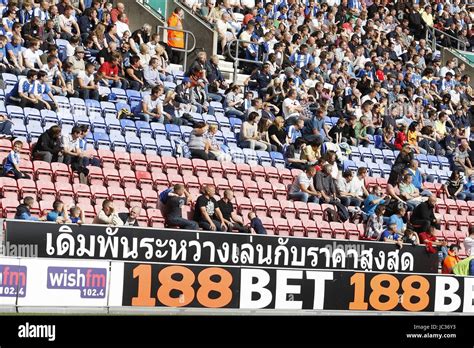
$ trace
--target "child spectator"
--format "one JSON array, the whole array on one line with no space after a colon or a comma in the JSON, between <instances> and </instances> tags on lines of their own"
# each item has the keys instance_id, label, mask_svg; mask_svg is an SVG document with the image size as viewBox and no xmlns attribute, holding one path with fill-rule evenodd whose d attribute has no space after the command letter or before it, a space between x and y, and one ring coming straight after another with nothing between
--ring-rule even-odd
<instances>
[{"instance_id":1,"label":"child spectator","mask_svg":"<svg viewBox=\"0 0 474 348\"><path fill-rule=\"evenodd\" d=\"M17 140L13 144L13 149L5 159L3 166L3 176L8 176L9 173L13 173L15 179L31 179L29 175L21 171L19 166L20 162L20 152L23 145L23 141Z\"/></svg>"},{"instance_id":2,"label":"child spectator","mask_svg":"<svg viewBox=\"0 0 474 348\"><path fill-rule=\"evenodd\" d=\"M84 223L85 223L85 218L84 213L80 207L76 205L76 206L71 207L69 211L69 218L70 222L76 224L80 225Z\"/></svg>"}]
</instances>

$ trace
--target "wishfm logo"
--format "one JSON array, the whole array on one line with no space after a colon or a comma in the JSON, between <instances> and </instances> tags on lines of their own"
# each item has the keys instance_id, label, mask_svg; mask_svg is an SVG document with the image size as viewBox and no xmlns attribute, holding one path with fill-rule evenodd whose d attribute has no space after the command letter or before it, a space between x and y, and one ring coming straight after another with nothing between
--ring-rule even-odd
<instances>
[{"instance_id":1,"label":"wishfm logo","mask_svg":"<svg viewBox=\"0 0 474 348\"><path fill-rule=\"evenodd\" d=\"M47 289L67 289L80 290L81 298L105 298L107 280L107 269L103 268L87 268L65 267L48 267L47 273Z\"/></svg>"},{"instance_id":2,"label":"wishfm logo","mask_svg":"<svg viewBox=\"0 0 474 348\"><path fill-rule=\"evenodd\" d=\"M0 297L25 297L26 293L26 285L27 269L25 266L7 265L0 265Z\"/></svg>"}]
</instances>

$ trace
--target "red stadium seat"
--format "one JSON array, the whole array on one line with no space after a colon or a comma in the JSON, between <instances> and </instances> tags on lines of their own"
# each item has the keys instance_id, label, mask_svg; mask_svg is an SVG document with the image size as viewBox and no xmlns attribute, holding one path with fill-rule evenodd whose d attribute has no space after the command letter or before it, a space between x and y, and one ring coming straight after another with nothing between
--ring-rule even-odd
<instances>
[{"instance_id":1,"label":"red stadium seat","mask_svg":"<svg viewBox=\"0 0 474 348\"><path fill-rule=\"evenodd\" d=\"M376 181L379 186L384 190L385 190L387 186L388 180L387 178L377 178Z\"/></svg>"},{"instance_id":2,"label":"red stadium seat","mask_svg":"<svg viewBox=\"0 0 474 348\"><path fill-rule=\"evenodd\" d=\"M284 168L278 168L278 172L280 176L280 182L285 185L288 185L293 183L294 179L294 177L290 169Z\"/></svg>"},{"instance_id":3,"label":"red stadium seat","mask_svg":"<svg viewBox=\"0 0 474 348\"><path fill-rule=\"evenodd\" d=\"M153 173L152 171L152 176L153 184L156 190L160 192L170 187L170 182L169 184L168 176L162 172L154 171Z\"/></svg>"},{"instance_id":4,"label":"red stadium seat","mask_svg":"<svg viewBox=\"0 0 474 348\"><path fill-rule=\"evenodd\" d=\"M272 235L276 234L275 227L273 223L273 219L265 216L259 216L260 220L261 220L263 225L266 230L268 235Z\"/></svg>"},{"instance_id":5,"label":"red stadium seat","mask_svg":"<svg viewBox=\"0 0 474 348\"><path fill-rule=\"evenodd\" d=\"M105 178L102 169L98 167L93 166L89 166L88 169L89 169L88 180L90 185L92 186L96 186L96 185L100 186L104 186L105 182Z\"/></svg>"},{"instance_id":6,"label":"red stadium seat","mask_svg":"<svg viewBox=\"0 0 474 348\"><path fill-rule=\"evenodd\" d=\"M458 205L456 201L457 200L449 199L445 199L445 201L444 201L448 208L449 214L453 215L457 215L458 213Z\"/></svg>"},{"instance_id":7,"label":"red stadium seat","mask_svg":"<svg viewBox=\"0 0 474 348\"><path fill-rule=\"evenodd\" d=\"M160 228L164 228L165 226L165 220L163 216L161 211L158 209L153 209L149 208L148 210L147 208L147 215L149 220L148 225L151 227Z\"/></svg>"},{"instance_id":8,"label":"red stadium seat","mask_svg":"<svg viewBox=\"0 0 474 348\"><path fill-rule=\"evenodd\" d=\"M257 183L253 181L248 181L244 180L243 182L245 191L245 195L250 198L258 198L259 196L259 192Z\"/></svg>"},{"instance_id":9,"label":"red stadium seat","mask_svg":"<svg viewBox=\"0 0 474 348\"><path fill-rule=\"evenodd\" d=\"M136 206L140 206L140 208L143 204L143 201L142 192L136 188L129 187L124 189L124 193L126 198L127 205L130 207ZM155 207L156 205L156 200L155 202Z\"/></svg>"},{"instance_id":10,"label":"red stadium seat","mask_svg":"<svg viewBox=\"0 0 474 348\"><path fill-rule=\"evenodd\" d=\"M474 201L467 201L467 204L470 210L469 209L469 214L472 215L474 215Z\"/></svg>"},{"instance_id":11,"label":"red stadium seat","mask_svg":"<svg viewBox=\"0 0 474 348\"><path fill-rule=\"evenodd\" d=\"M275 226L275 234L279 235L280 236L289 236L290 234L290 227L288 224L288 220L280 218L273 218L273 226Z\"/></svg>"},{"instance_id":12,"label":"red stadium seat","mask_svg":"<svg viewBox=\"0 0 474 348\"><path fill-rule=\"evenodd\" d=\"M111 186L120 187L121 185L121 179L118 170L110 168L105 168L103 169L103 173L105 180L105 184L110 187Z\"/></svg>"},{"instance_id":13,"label":"red stadium seat","mask_svg":"<svg viewBox=\"0 0 474 348\"><path fill-rule=\"evenodd\" d=\"M230 180L234 180L238 179L238 172L235 164L230 162L224 162L221 164L223 171L225 179L226 177L230 182Z\"/></svg>"},{"instance_id":14,"label":"red stadium seat","mask_svg":"<svg viewBox=\"0 0 474 348\"><path fill-rule=\"evenodd\" d=\"M131 152L130 155L131 164L131 168L135 171L139 171L146 172L148 167L148 163L146 158L144 154L140 153Z\"/></svg>"},{"instance_id":15,"label":"red stadium seat","mask_svg":"<svg viewBox=\"0 0 474 348\"><path fill-rule=\"evenodd\" d=\"M235 197L244 197L245 195L245 190L243 182L239 179L235 179L229 178L227 177L229 185L232 189Z\"/></svg>"},{"instance_id":16,"label":"red stadium seat","mask_svg":"<svg viewBox=\"0 0 474 348\"><path fill-rule=\"evenodd\" d=\"M2 198L0 202L2 210L3 217L6 218L12 218L15 216L17 207L20 203L17 199L9 198Z\"/></svg>"},{"instance_id":17,"label":"red stadium seat","mask_svg":"<svg viewBox=\"0 0 474 348\"><path fill-rule=\"evenodd\" d=\"M97 151L101 162L102 167L105 168L115 168L116 166L116 157L112 151L110 150L104 149L100 149ZM129 154L125 152L126 153L122 153L124 156ZM119 152L116 153L119 154Z\"/></svg>"},{"instance_id":18,"label":"red stadium seat","mask_svg":"<svg viewBox=\"0 0 474 348\"><path fill-rule=\"evenodd\" d=\"M30 179L18 179L17 182L19 193L19 198L23 199L24 197L29 196L33 197L33 198L37 199L38 192L35 181Z\"/></svg>"},{"instance_id":19,"label":"red stadium seat","mask_svg":"<svg viewBox=\"0 0 474 348\"><path fill-rule=\"evenodd\" d=\"M15 179L10 177L0 177L0 196L3 198L13 198L18 199L18 192L19 188Z\"/></svg>"},{"instance_id":20,"label":"red stadium seat","mask_svg":"<svg viewBox=\"0 0 474 348\"><path fill-rule=\"evenodd\" d=\"M27 174L32 178L34 178L34 171L33 162L32 162L29 160L22 160L20 163L19 167L22 172Z\"/></svg>"},{"instance_id":21,"label":"red stadium seat","mask_svg":"<svg viewBox=\"0 0 474 348\"><path fill-rule=\"evenodd\" d=\"M306 231L306 236L310 238L319 238L319 229L316 225L315 221L311 220L308 220L304 222L304 226Z\"/></svg>"},{"instance_id":22,"label":"red stadium seat","mask_svg":"<svg viewBox=\"0 0 474 348\"><path fill-rule=\"evenodd\" d=\"M344 227L345 231L346 229L346 235L347 239L352 240L358 240L359 238L359 232L356 224L347 221L343 223Z\"/></svg>"},{"instance_id":23,"label":"red stadium seat","mask_svg":"<svg viewBox=\"0 0 474 348\"><path fill-rule=\"evenodd\" d=\"M265 181L257 181L257 187L259 191L259 197L266 200L269 199L273 199L273 189L271 184Z\"/></svg>"},{"instance_id":24,"label":"red stadium seat","mask_svg":"<svg viewBox=\"0 0 474 348\"><path fill-rule=\"evenodd\" d=\"M53 179L53 172L52 172L50 163L42 161L36 161L36 159L33 163L33 167L35 174L36 180L43 181L43 180L48 181L52 181Z\"/></svg>"},{"instance_id":25,"label":"red stadium seat","mask_svg":"<svg viewBox=\"0 0 474 348\"><path fill-rule=\"evenodd\" d=\"M330 222L330 226L333 233L333 237L337 239L346 239L347 232L346 231L343 224L339 222Z\"/></svg>"},{"instance_id":26,"label":"red stadium seat","mask_svg":"<svg viewBox=\"0 0 474 348\"><path fill-rule=\"evenodd\" d=\"M265 203L266 203L267 211L267 215L270 217L281 217L282 215L282 208L279 201L277 200L266 200Z\"/></svg>"},{"instance_id":27,"label":"red stadium seat","mask_svg":"<svg viewBox=\"0 0 474 348\"><path fill-rule=\"evenodd\" d=\"M371 189L377 185L377 178L371 177L366 177L365 180L365 185L367 189L370 192Z\"/></svg>"},{"instance_id":28,"label":"red stadium seat","mask_svg":"<svg viewBox=\"0 0 474 348\"><path fill-rule=\"evenodd\" d=\"M470 211L470 207L468 205L466 201L462 200L456 200L456 202L458 209L458 214L463 215L465 214L468 215Z\"/></svg>"},{"instance_id":29,"label":"red stadium seat","mask_svg":"<svg viewBox=\"0 0 474 348\"><path fill-rule=\"evenodd\" d=\"M108 194L110 199L114 201L114 203L118 201L121 201L126 202L126 196L123 188L116 186L109 186L107 189Z\"/></svg>"},{"instance_id":30,"label":"red stadium seat","mask_svg":"<svg viewBox=\"0 0 474 348\"><path fill-rule=\"evenodd\" d=\"M78 204L82 211L83 211L86 218L91 218L93 219L96 215L96 213L94 207L89 203L83 202L85 203Z\"/></svg>"},{"instance_id":31,"label":"red stadium seat","mask_svg":"<svg viewBox=\"0 0 474 348\"><path fill-rule=\"evenodd\" d=\"M447 204L445 203L444 199L438 199L436 206L436 207L435 211L440 214L447 214L449 209Z\"/></svg>"},{"instance_id":32,"label":"red stadium seat","mask_svg":"<svg viewBox=\"0 0 474 348\"><path fill-rule=\"evenodd\" d=\"M121 186L125 188L136 188L137 186L136 173L129 169L120 169L119 172Z\"/></svg>"},{"instance_id":33,"label":"red stadium seat","mask_svg":"<svg viewBox=\"0 0 474 348\"><path fill-rule=\"evenodd\" d=\"M443 218L446 223L446 228L451 231L453 232L457 230L458 228L458 223L455 215L448 214L444 214Z\"/></svg>"},{"instance_id":34,"label":"red stadium seat","mask_svg":"<svg viewBox=\"0 0 474 348\"><path fill-rule=\"evenodd\" d=\"M12 149L12 144L10 140L8 139L0 139L0 156L2 159L8 155Z\"/></svg>"},{"instance_id":35,"label":"red stadium seat","mask_svg":"<svg viewBox=\"0 0 474 348\"><path fill-rule=\"evenodd\" d=\"M265 180L265 178L266 176L264 167L259 165L252 165L250 168L250 169L252 173L252 179L258 182L261 181Z\"/></svg>"},{"instance_id":36,"label":"red stadium seat","mask_svg":"<svg viewBox=\"0 0 474 348\"><path fill-rule=\"evenodd\" d=\"M186 179L186 187L187 189L193 197L197 197L200 195L201 191L201 184L196 176L188 176Z\"/></svg>"},{"instance_id":37,"label":"red stadium seat","mask_svg":"<svg viewBox=\"0 0 474 348\"><path fill-rule=\"evenodd\" d=\"M162 161L162 157L157 155L147 154L145 155L148 165L147 167L148 171L152 172L156 171L163 171L164 167L164 163ZM177 166L176 162L174 158L170 157L173 159L174 159L174 163L176 171L177 173ZM171 162L170 166L173 167L173 165ZM171 158L167 157L165 158Z\"/></svg>"},{"instance_id":38,"label":"red stadium seat","mask_svg":"<svg viewBox=\"0 0 474 348\"><path fill-rule=\"evenodd\" d=\"M130 158L130 154L127 152L123 152L115 151L115 169L122 170L130 170L132 167L132 161Z\"/></svg>"},{"instance_id":39,"label":"red stadium seat","mask_svg":"<svg viewBox=\"0 0 474 348\"><path fill-rule=\"evenodd\" d=\"M310 217L311 219L315 219L315 216L319 216L322 217L323 215L323 211L321 206L322 205L318 203L308 202L307 205L310 212Z\"/></svg>"},{"instance_id":40,"label":"red stadium seat","mask_svg":"<svg viewBox=\"0 0 474 348\"><path fill-rule=\"evenodd\" d=\"M455 232L451 230L446 229L441 231L443 231L442 236L443 234L444 238L449 242L447 243L455 243L457 242L457 238Z\"/></svg>"},{"instance_id":41,"label":"red stadium seat","mask_svg":"<svg viewBox=\"0 0 474 348\"><path fill-rule=\"evenodd\" d=\"M153 207L153 208L157 206L158 198L158 194L156 191L152 190L142 190L141 192L143 199L143 203L145 207Z\"/></svg>"},{"instance_id":42,"label":"red stadium seat","mask_svg":"<svg viewBox=\"0 0 474 348\"><path fill-rule=\"evenodd\" d=\"M321 238L325 238L328 239L333 238L333 231L329 223L325 221L318 221L317 220L316 225L319 229Z\"/></svg>"},{"instance_id":43,"label":"red stadium seat","mask_svg":"<svg viewBox=\"0 0 474 348\"><path fill-rule=\"evenodd\" d=\"M70 198L74 199L75 196L73 188L71 184L70 183L60 182L56 182L55 185L55 189L57 193L57 198L60 200L66 200L66 198Z\"/></svg>"},{"instance_id":44,"label":"red stadium seat","mask_svg":"<svg viewBox=\"0 0 474 348\"><path fill-rule=\"evenodd\" d=\"M251 212L253 211L253 207L251 202L249 198L245 197L236 197L235 200L236 198L237 211L239 215L243 216L247 216L249 212Z\"/></svg>"},{"instance_id":45,"label":"red stadium seat","mask_svg":"<svg viewBox=\"0 0 474 348\"><path fill-rule=\"evenodd\" d=\"M224 173L224 169L222 167L221 163L218 161L208 160L210 161L207 161L208 172L210 177L215 178L222 178Z\"/></svg>"},{"instance_id":46,"label":"red stadium seat","mask_svg":"<svg viewBox=\"0 0 474 348\"><path fill-rule=\"evenodd\" d=\"M296 210L293 201L280 201L280 205L282 209L282 216L286 218L287 219L295 219L296 217Z\"/></svg>"},{"instance_id":47,"label":"red stadium seat","mask_svg":"<svg viewBox=\"0 0 474 348\"><path fill-rule=\"evenodd\" d=\"M38 192L38 199L43 200L52 200L56 199L56 191L55 187L53 183L49 181L38 181L37 180L36 185Z\"/></svg>"},{"instance_id":48,"label":"red stadium seat","mask_svg":"<svg viewBox=\"0 0 474 348\"><path fill-rule=\"evenodd\" d=\"M168 174L168 180L170 184L170 186L172 186L176 184L184 184L184 182L183 177L179 174Z\"/></svg>"},{"instance_id":49,"label":"red stadium seat","mask_svg":"<svg viewBox=\"0 0 474 348\"><path fill-rule=\"evenodd\" d=\"M211 178L207 176L200 176L199 178L198 176L198 181L201 186L201 190L204 185L214 185L214 180Z\"/></svg>"},{"instance_id":50,"label":"red stadium seat","mask_svg":"<svg viewBox=\"0 0 474 348\"><path fill-rule=\"evenodd\" d=\"M268 209L266 204L266 200L262 199L260 199L254 198L256 199L252 199L251 202L253 210L256 214L258 216L266 215Z\"/></svg>"},{"instance_id":51,"label":"red stadium seat","mask_svg":"<svg viewBox=\"0 0 474 348\"><path fill-rule=\"evenodd\" d=\"M287 189L285 185L281 183L272 183L273 190L274 194L274 198L278 200L287 200Z\"/></svg>"},{"instance_id":52,"label":"red stadium seat","mask_svg":"<svg viewBox=\"0 0 474 348\"><path fill-rule=\"evenodd\" d=\"M221 196L225 195L224 194L224 191L231 188L227 179L225 178L214 178L213 181L216 188L216 193L217 193Z\"/></svg>"},{"instance_id":53,"label":"red stadium seat","mask_svg":"<svg viewBox=\"0 0 474 348\"><path fill-rule=\"evenodd\" d=\"M298 218L299 219L305 221L309 220L310 212L307 203L299 201L295 201L294 204L294 206L296 210L296 215Z\"/></svg>"},{"instance_id":54,"label":"red stadium seat","mask_svg":"<svg viewBox=\"0 0 474 348\"><path fill-rule=\"evenodd\" d=\"M97 206L99 201L103 201L104 199L108 199L109 195L106 187L105 186L93 185L89 187L91 188L90 189L92 197L92 200Z\"/></svg>"},{"instance_id":55,"label":"red stadium seat","mask_svg":"<svg viewBox=\"0 0 474 348\"><path fill-rule=\"evenodd\" d=\"M456 219L458 223L458 227L460 231L468 231L469 227L469 222L468 218L469 216L467 213L466 215L462 214L464 215L459 215L455 216Z\"/></svg>"},{"instance_id":56,"label":"red stadium seat","mask_svg":"<svg viewBox=\"0 0 474 348\"><path fill-rule=\"evenodd\" d=\"M80 204L86 203L90 203L91 199L91 191L89 185L83 184L73 184L73 192L75 196L75 200Z\"/></svg>"},{"instance_id":57,"label":"red stadium seat","mask_svg":"<svg viewBox=\"0 0 474 348\"><path fill-rule=\"evenodd\" d=\"M197 176L202 176L200 175L208 176L209 174L208 165L206 161L201 159L192 159L193 173Z\"/></svg>"},{"instance_id":58,"label":"red stadium seat","mask_svg":"<svg viewBox=\"0 0 474 348\"><path fill-rule=\"evenodd\" d=\"M149 185L151 187L153 184L152 174L146 171L138 170L136 171L135 172L135 176L137 181L137 185L136 186L142 189L142 191L145 186L145 185Z\"/></svg>"},{"instance_id":59,"label":"red stadium seat","mask_svg":"<svg viewBox=\"0 0 474 348\"><path fill-rule=\"evenodd\" d=\"M163 156L161 158L162 167L164 172L169 175L170 174L178 174L179 167L176 158L173 157ZM150 171L153 173L152 169ZM149 158L147 155L147 159ZM157 162L153 162L151 163L155 163ZM149 163L150 165L150 160Z\"/></svg>"},{"instance_id":60,"label":"red stadium seat","mask_svg":"<svg viewBox=\"0 0 474 348\"><path fill-rule=\"evenodd\" d=\"M291 219L287 221L290 228L290 233L292 236L299 237L304 237L306 236L306 232L305 228L304 228L301 220L295 219Z\"/></svg>"},{"instance_id":61,"label":"red stadium seat","mask_svg":"<svg viewBox=\"0 0 474 348\"><path fill-rule=\"evenodd\" d=\"M274 182L279 182L280 178L280 176L277 168L272 166L267 166L263 167L265 174L265 176L266 180L273 183Z\"/></svg>"},{"instance_id":62,"label":"red stadium seat","mask_svg":"<svg viewBox=\"0 0 474 348\"><path fill-rule=\"evenodd\" d=\"M43 200L38 202L40 213L40 215L45 215L52 211L53 207L54 200Z\"/></svg>"},{"instance_id":63,"label":"red stadium seat","mask_svg":"<svg viewBox=\"0 0 474 348\"><path fill-rule=\"evenodd\" d=\"M249 165L244 163L240 163L236 165L236 167L238 174L238 178L244 182L244 183L252 180L252 173L251 169Z\"/></svg>"},{"instance_id":64,"label":"red stadium seat","mask_svg":"<svg viewBox=\"0 0 474 348\"><path fill-rule=\"evenodd\" d=\"M71 181L71 172L66 164L62 163L55 162L51 163L51 167L53 174L53 178L55 182L63 182L70 183Z\"/></svg>"},{"instance_id":65,"label":"red stadium seat","mask_svg":"<svg viewBox=\"0 0 474 348\"><path fill-rule=\"evenodd\" d=\"M179 173L184 177L191 176L189 175L194 175L193 172L193 167L192 160L187 158L182 157L178 157L177 160L178 167L179 169Z\"/></svg>"}]
</instances>

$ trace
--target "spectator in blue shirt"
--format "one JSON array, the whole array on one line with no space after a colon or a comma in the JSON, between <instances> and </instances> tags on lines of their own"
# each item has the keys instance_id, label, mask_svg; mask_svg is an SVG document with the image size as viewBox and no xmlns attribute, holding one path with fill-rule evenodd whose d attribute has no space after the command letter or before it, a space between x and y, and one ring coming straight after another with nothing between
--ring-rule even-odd
<instances>
[{"instance_id":1,"label":"spectator in blue shirt","mask_svg":"<svg viewBox=\"0 0 474 348\"><path fill-rule=\"evenodd\" d=\"M76 224L80 225L84 223L85 223L85 217L84 212L80 207L76 205L76 206L70 208L69 214L69 218L70 222Z\"/></svg>"},{"instance_id":2,"label":"spectator in blue shirt","mask_svg":"<svg viewBox=\"0 0 474 348\"><path fill-rule=\"evenodd\" d=\"M394 223L389 223L388 227L387 228L381 235L379 241L397 244L401 249L403 245L403 244L401 236L397 233L397 225Z\"/></svg>"},{"instance_id":3,"label":"spectator in blue shirt","mask_svg":"<svg viewBox=\"0 0 474 348\"><path fill-rule=\"evenodd\" d=\"M34 203L34 198L30 196L28 196L24 198L23 203L18 206L16 211L15 218L16 219L20 220L37 221L44 221L46 217L43 217L39 218L31 215L30 209L33 207Z\"/></svg>"},{"instance_id":4,"label":"spectator in blue shirt","mask_svg":"<svg viewBox=\"0 0 474 348\"><path fill-rule=\"evenodd\" d=\"M36 70L31 69L25 77L20 78L11 91L6 95L5 99L6 105L10 104L17 105L24 108L27 107L35 107L39 108L39 102L37 98L32 94L34 89L35 82L38 74Z\"/></svg>"},{"instance_id":5,"label":"spectator in blue shirt","mask_svg":"<svg viewBox=\"0 0 474 348\"><path fill-rule=\"evenodd\" d=\"M62 201L58 200L56 200L53 204L53 210L48 213L46 219L48 221L52 222L56 222L60 224L68 222L68 215L67 210L65 205Z\"/></svg>"},{"instance_id":6,"label":"spectator in blue shirt","mask_svg":"<svg viewBox=\"0 0 474 348\"><path fill-rule=\"evenodd\" d=\"M403 234L405 229L405 224L403 218L405 216L406 212L406 208L403 206L399 208L397 213L392 215L388 221L388 225L395 224L396 226L396 232L399 234Z\"/></svg>"},{"instance_id":7,"label":"spectator in blue shirt","mask_svg":"<svg viewBox=\"0 0 474 348\"><path fill-rule=\"evenodd\" d=\"M26 174L21 171L19 166L20 162L20 152L22 148L23 144L21 140L16 140L13 145L13 149L5 159L3 166L3 176L7 176L9 173L13 173L15 179L30 179L30 176Z\"/></svg>"},{"instance_id":8,"label":"spectator in blue shirt","mask_svg":"<svg viewBox=\"0 0 474 348\"><path fill-rule=\"evenodd\" d=\"M13 137L13 133L12 128L13 130L13 125L12 121L8 119L8 116L4 114L0 114L0 138L9 138Z\"/></svg>"},{"instance_id":9,"label":"spectator in blue shirt","mask_svg":"<svg viewBox=\"0 0 474 348\"><path fill-rule=\"evenodd\" d=\"M379 185L375 185L372 190L372 193L368 195L364 202L363 207L364 205L364 211L369 217L374 214L376 209L378 205L383 204L385 204L386 200L382 196L382 190L380 186Z\"/></svg>"},{"instance_id":10,"label":"spectator in blue shirt","mask_svg":"<svg viewBox=\"0 0 474 348\"><path fill-rule=\"evenodd\" d=\"M424 183L423 177L418 167L419 163L417 159L412 159L408 168L407 169L408 175L409 173L412 177L412 184L420 191L420 195L425 196L430 196L431 192L427 190L423 190L423 181Z\"/></svg>"}]
</instances>

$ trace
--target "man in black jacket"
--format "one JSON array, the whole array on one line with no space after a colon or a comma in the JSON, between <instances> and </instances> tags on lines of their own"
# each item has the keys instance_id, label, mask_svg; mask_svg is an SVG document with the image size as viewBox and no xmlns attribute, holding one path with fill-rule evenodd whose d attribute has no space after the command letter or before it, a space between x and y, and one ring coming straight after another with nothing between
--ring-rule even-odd
<instances>
[{"instance_id":1,"label":"man in black jacket","mask_svg":"<svg viewBox=\"0 0 474 348\"><path fill-rule=\"evenodd\" d=\"M36 144L33 149L33 158L35 159L44 161L49 163L53 162L57 162L62 160L61 133L61 128L55 125L42 134L40 136Z\"/></svg>"},{"instance_id":2,"label":"man in black jacket","mask_svg":"<svg viewBox=\"0 0 474 348\"><path fill-rule=\"evenodd\" d=\"M420 233L423 232L428 232L431 226L432 226L438 229L441 228L434 214L434 207L435 209L437 199L435 195L431 195L426 202L420 203L414 210L411 216L410 221L415 231Z\"/></svg>"},{"instance_id":3,"label":"man in black jacket","mask_svg":"<svg viewBox=\"0 0 474 348\"><path fill-rule=\"evenodd\" d=\"M142 209L139 206L135 206L131 208L129 213L120 213L118 214L119 218L123 221L125 227L126 226L139 226L138 222L138 218Z\"/></svg>"}]
</instances>

